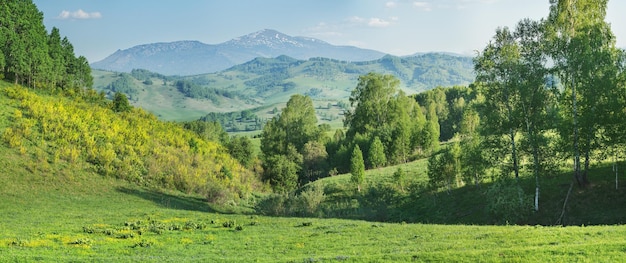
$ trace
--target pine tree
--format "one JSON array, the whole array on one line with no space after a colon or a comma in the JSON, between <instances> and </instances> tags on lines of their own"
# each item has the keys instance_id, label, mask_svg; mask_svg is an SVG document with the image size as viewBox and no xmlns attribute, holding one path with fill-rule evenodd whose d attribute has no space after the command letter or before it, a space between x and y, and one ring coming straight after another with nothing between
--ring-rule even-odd
<instances>
[{"instance_id":1,"label":"pine tree","mask_svg":"<svg viewBox=\"0 0 626 263\"><path fill-rule=\"evenodd\" d=\"M379 137L374 137L369 150L368 159L370 164L372 168L377 168L381 167L385 165L387 161L385 154L384 147L381 141L380 141Z\"/></svg>"},{"instance_id":2,"label":"pine tree","mask_svg":"<svg viewBox=\"0 0 626 263\"><path fill-rule=\"evenodd\" d=\"M351 164L350 168L351 178L352 183L357 186L357 190L360 192L364 181L365 167L362 153L359 146L355 145L350 162Z\"/></svg>"}]
</instances>

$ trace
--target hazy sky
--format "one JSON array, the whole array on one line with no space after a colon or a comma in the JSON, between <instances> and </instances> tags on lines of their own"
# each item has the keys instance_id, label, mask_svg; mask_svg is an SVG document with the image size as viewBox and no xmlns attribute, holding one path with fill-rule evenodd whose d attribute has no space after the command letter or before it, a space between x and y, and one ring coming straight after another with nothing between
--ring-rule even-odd
<instances>
[{"instance_id":1,"label":"hazy sky","mask_svg":"<svg viewBox=\"0 0 626 263\"><path fill-rule=\"evenodd\" d=\"M406 55L418 52L440 51L471 54L485 46L499 26L513 27L522 18L538 19L547 16L549 9L549 0L350 0L186 0L182 1L126 0L33 0L43 14L48 31L54 26L73 43L76 54L86 56L91 63L100 60L120 49L126 49L139 44L185 40L196 40L210 44L218 44L239 36L265 29L274 29L289 35L314 37L336 45L350 45L377 50L394 55ZM626 9L626 0L611 0L609 4L607 18L617 39L618 46L626 48L626 20L622 17Z\"/></svg>"}]
</instances>

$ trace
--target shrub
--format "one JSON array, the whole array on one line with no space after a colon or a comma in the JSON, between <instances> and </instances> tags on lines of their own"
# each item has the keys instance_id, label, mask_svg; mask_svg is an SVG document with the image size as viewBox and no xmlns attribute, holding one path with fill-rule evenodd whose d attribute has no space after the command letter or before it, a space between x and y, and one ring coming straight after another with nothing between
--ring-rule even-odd
<instances>
[{"instance_id":1,"label":"shrub","mask_svg":"<svg viewBox=\"0 0 626 263\"><path fill-rule=\"evenodd\" d=\"M296 209L303 213L305 215L313 215L318 212L320 204L324 201L325 198L323 186L319 184L313 184L308 187L298 196L297 201L298 206Z\"/></svg>"},{"instance_id":2,"label":"shrub","mask_svg":"<svg viewBox=\"0 0 626 263\"><path fill-rule=\"evenodd\" d=\"M206 185L206 199L208 203L214 204L223 205L227 203L233 199L232 197L234 196L230 189L221 186L213 183Z\"/></svg>"},{"instance_id":3,"label":"shrub","mask_svg":"<svg viewBox=\"0 0 626 263\"><path fill-rule=\"evenodd\" d=\"M489 213L497 223L501 223L504 224L521 222L527 218L532 210L532 196L526 195L518 184L512 180L499 180L494 183L487 191L488 202L487 207Z\"/></svg>"},{"instance_id":4,"label":"shrub","mask_svg":"<svg viewBox=\"0 0 626 263\"><path fill-rule=\"evenodd\" d=\"M259 201L255 208L257 212L263 215L275 216L284 215L286 214L287 210L285 206L287 200L287 196L282 194L273 194Z\"/></svg>"},{"instance_id":5,"label":"shrub","mask_svg":"<svg viewBox=\"0 0 626 263\"><path fill-rule=\"evenodd\" d=\"M231 220L225 222L221 225L225 228L233 228L235 225L235 221Z\"/></svg>"}]
</instances>

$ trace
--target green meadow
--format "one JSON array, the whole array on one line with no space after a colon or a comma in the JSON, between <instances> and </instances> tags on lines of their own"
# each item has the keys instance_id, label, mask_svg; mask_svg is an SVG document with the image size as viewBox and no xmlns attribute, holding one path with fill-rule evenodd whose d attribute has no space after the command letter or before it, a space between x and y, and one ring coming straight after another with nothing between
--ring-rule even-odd
<instances>
[{"instance_id":1,"label":"green meadow","mask_svg":"<svg viewBox=\"0 0 626 263\"><path fill-rule=\"evenodd\" d=\"M620 225L553 227L534 225L502 226L450 224L384 223L375 221L294 217L274 217L255 215L250 207L228 205L210 206L201 197L162 190L140 187L114 179L102 177L87 170L55 165L45 175L28 171L30 160L16 151L2 147L0 153L1 180L0 189L0 261L5 262L222 262L393 262L559 262L570 261L593 262L618 262L626 256L626 227ZM390 174L383 169L368 172L369 181L383 183ZM317 181L330 187L348 179L346 174ZM424 167L419 161L404 168L416 172ZM250 206L255 198L250 197Z\"/></svg>"}]
</instances>

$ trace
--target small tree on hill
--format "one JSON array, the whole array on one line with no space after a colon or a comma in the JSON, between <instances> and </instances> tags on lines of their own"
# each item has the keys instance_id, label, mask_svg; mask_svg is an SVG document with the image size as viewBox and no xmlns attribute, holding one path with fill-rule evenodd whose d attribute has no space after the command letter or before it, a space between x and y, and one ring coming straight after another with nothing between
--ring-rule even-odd
<instances>
[{"instance_id":1,"label":"small tree on hill","mask_svg":"<svg viewBox=\"0 0 626 263\"><path fill-rule=\"evenodd\" d=\"M124 93L118 92L116 92L114 96L113 103L113 111L118 112L126 112L131 111L132 107L129 102L127 97Z\"/></svg>"},{"instance_id":2,"label":"small tree on hill","mask_svg":"<svg viewBox=\"0 0 626 263\"><path fill-rule=\"evenodd\" d=\"M401 167L398 167L396 171L394 172L393 177L395 182L399 188L403 191L404 191L404 187L405 173L402 169Z\"/></svg>"},{"instance_id":3,"label":"small tree on hill","mask_svg":"<svg viewBox=\"0 0 626 263\"><path fill-rule=\"evenodd\" d=\"M357 145L356 144L352 154L351 161L350 171L351 173L351 182L355 184L357 187L357 189L360 193L362 182L363 184L364 180L365 167L362 153L359 146Z\"/></svg>"},{"instance_id":4,"label":"small tree on hill","mask_svg":"<svg viewBox=\"0 0 626 263\"><path fill-rule=\"evenodd\" d=\"M368 156L369 162L372 168L377 168L381 167L385 165L387 161L384 150L384 146L379 138L380 137L375 137L370 147Z\"/></svg>"},{"instance_id":5,"label":"small tree on hill","mask_svg":"<svg viewBox=\"0 0 626 263\"><path fill-rule=\"evenodd\" d=\"M436 190L444 186L449 194L453 186L458 186L458 182L460 171L460 147L456 143L452 148L447 150L441 154L431 156L428 160L428 176L430 185Z\"/></svg>"}]
</instances>

